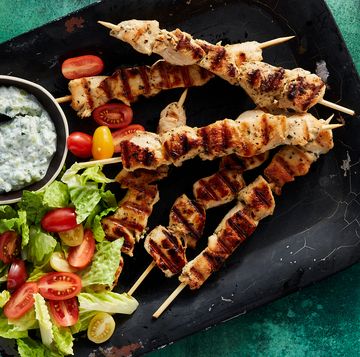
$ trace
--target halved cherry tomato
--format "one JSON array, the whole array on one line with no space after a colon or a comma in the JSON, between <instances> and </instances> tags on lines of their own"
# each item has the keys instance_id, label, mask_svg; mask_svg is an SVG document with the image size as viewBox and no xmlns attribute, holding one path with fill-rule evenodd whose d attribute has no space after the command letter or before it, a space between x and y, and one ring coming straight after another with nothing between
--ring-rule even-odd
<instances>
[{"instance_id":1,"label":"halved cherry tomato","mask_svg":"<svg viewBox=\"0 0 360 357\"><path fill-rule=\"evenodd\" d=\"M63 253L59 252L53 252L50 258L50 265L55 271L60 272L68 272L72 273L76 272L76 269L70 266L68 262L65 258Z\"/></svg>"},{"instance_id":2,"label":"halved cherry tomato","mask_svg":"<svg viewBox=\"0 0 360 357\"><path fill-rule=\"evenodd\" d=\"M12 263L9 270L7 280L7 288L10 292L14 291L22 285L24 284L27 278L27 274L26 270L25 263L23 260L17 259L12 262Z\"/></svg>"},{"instance_id":3,"label":"halved cherry tomato","mask_svg":"<svg viewBox=\"0 0 360 357\"><path fill-rule=\"evenodd\" d=\"M52 300L48 301L49 305L49 309L52 316L56 323L60 326L66 327L75 325L79 318L79 311L77 299L75 297L70 299L60 301Z\"/></svg>"},{"instance_id":4,"label":"halved cherry tomato","mask_svg":"<svg viewBox=\"0 0 360 357\"><path fill-rule=\"evenodd\" d=\"M39 292L44 298L52 300L64 300L69 299L76 296L80 291L82 287L81 280L79 276L73 273L59 272L55 272L51 273L48 273L41 277L38 283Z\"/></svg>"},{"instance_id":5,"label":"halved cherry tomato","mask_svg":"<svg viewBox=\"0 0 360 357\"><path fill-rule=\"evenodd\" d=\"M91 320L87 332L88 339L95 343L102 343L108 340L112 335L115 329L115 322L113 318L110 314L103 312L98 312Z\"/></svg>"},{"instance_id":6,"label":"halved cherry tomato","mask_svg":"<svg viewBox=\"0 0 360 357\"><path fill-rule=\"evenodd\" d=\"M60 238L64 244L68 245L69 246L77 246L81 244L83 240L84 234L83 224L78 224L75 228L61 232L58 233Z\"/></svg>"},{"instance_id":7,"label":"halved cherry tomato","mask_svg":"<svg viewBox=\"0 0 360 357\"><path fill-rule=\"evenodd\" d=\"M137 131L145 131L144 127L141 125L137 124L133 124L123 129L118 130L112 133L114 149L115 154L116 153L120 153L121 149L120 144L123 140L131 138Z\"/></svg>"},{"instance_id":8,"label":"halved cherry tomato","mask_svg":"<svg viewBox=\"0 0 360 357\"><path fill-rule=\"evenodd\" d=\"M34 304L34 299L32 295L38 292L38 287L36 283L32 282L28 282L19 287L11 297L4 307L4 312L5 316L9 319L17 319L24 315L28 311L31 309Z\"/></svg>"},{"instance_id":9,"label":"halved cherry tomato","mask_svg":"<svg viewBox=\"0 0 360 357\"><path fill-rule=\"evenodd\" d=\"M100 125L104 125L109 127L113 129L118 128L118 129L123 128L129 125L133 118L133 112L130 106L120 103L110 103L99 106L95 109L92 114L95 121Z\"/></svg>"},{"instance_id":10,"label":"halved cherry tomato","mask_svg":"<svg viewBox=\"0 0 360 357\"><path fill-rule=\"evenodd\" d=\"M95 131L93 137L92 154L94 158L94 159L98 160L110 158L112 157L114 152L114 148L113 141L110 129L106 126L99 126Z\"/></svg>"},{"instance_id":11,"label":"halved cherry tomato","mask_svg":"<svg viewBox=\"0 0 360 357\"><path fill-rule=\"evenodd\" d=\"M102 72L104 68L104 63L100 57L92 55L83 55L85 56L80 56L72 58L65 60L62 64L61 71L65 78L69 79L73 79L91 76L94 76Z\"/></svg>"},{"instance_id":12,"label":"halved cherry tomato","mask_svg":"<svg viewBox=\"0 0 360 357\"><path fill-rule=\"evenodd\" d=\"M75 209L73 208L56 208L46 213L43 217L41 221L41 225L44 230L50 232L60 232L67 231L76 227L77 225Z\"/></svg>"},{"instance_id":13,"label":"halved cherry tomato","mask_svg":"<svg viewBox=\"0 0 360 357\"><path fill-rule=\"evenodd\" d=\"M69 136L67 140L67 146L70 152L76 156L80 158L90 158L92 155L92 136L85 133L79 132L74 132L69 135Z\"/></svg>"},{"instance_id":14,"label":"halved cherry tomato","mask_svg":"<svg viewBox=\"0 0 360 357\"><path fill-rule=\"evenodd\" d=\"M0 235L0 259L3 263L8 264L15 260L18 255L19 255L20 251L20 239L18 235L15 231L6 231Z\"/></svg>"},{"instance_id":15,"label":"halved cherry tomato","mask_svg":"<svg viewBox=\"0 0 360 357\"><path fill-rule=\"evenodd\" d=\"M69 253L67 259L71 266L76 268L81 269L87 266L91 261L95 251L95 240L92 232L87 228L84 233L84 237L83 241L80 246L70 248Z\"/></svg>"}]
</instances>

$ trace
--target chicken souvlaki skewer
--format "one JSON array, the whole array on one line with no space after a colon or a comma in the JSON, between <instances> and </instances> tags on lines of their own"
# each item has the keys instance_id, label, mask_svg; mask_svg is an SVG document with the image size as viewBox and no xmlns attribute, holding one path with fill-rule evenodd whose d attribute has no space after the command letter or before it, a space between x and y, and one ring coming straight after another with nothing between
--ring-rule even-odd
<instances>
[{"instance_id":1,"label":"chicken souvlaki skewer","mask_svg":"<svg viewBox=\"0 0 360 357\"><path fill-rule=\"evenodd\" d=\"M171 31L160 29L158 21L127 20L115 25L107 22L99 21L100 24L111 29L110 35L130 44L137 51L148 55L155 53L159 55L169 63L180 65L192 65L197 64L201 67L217 75L232 84L241 86L259 107L271 109L291 109L297 112L305 112L313 106L318 103L354 116L354 111L323 99L325 92L325 83L316 75L299 68L291 70L275 67L263 62L261 48L266 47L267 43L262 45L257 42L222 46L218 44L214 45L204 40L193 39L191 35L178 29ZM273 44L274 40L268 43Z\"/></svg>"},{"instance_id":2,"label":"chicken souvlaki skewer","mask_svg":"<svg viewBox=\"0 0 360 357\"><path fill-rule=\"evenodd\" d=\"M202 235L206 219L206 210L215 207L228 203L235 199L238 192L246 185L242 175L244 171L253 169L261 165L268 158L268 152L251 158L238 158L232 162L230 167L221 167L218 172L208 177L203 178L195 182L193 186L194 201L184 194L178 197L170 210L168 227L160 226L155 227L145 238L144 247L153 259L153 260L129 290L127 294L132 295L155 266L158 266L164 273L166 277L171 277L179 273L187 261L185 251L187 247L194 248Z\"/></svg>"},{"instance_id":3,"label":"chicken souvlaki skewer","mask_svg":"<svg viewBox=\"0 0 360 357\"><path fill-rule=\"evenodd\" d=\"M293 181L296 176L303 176L309 171L311 164L317 160L320 155L328 152L333 146L332 134L330 130L320 132L316 139L303 147L285 146L276 154L264 172L267 181L261 176L238 193L238 203L223 219L213 234L208 239L208 246L196 257L185 265L179 278L180 284L152 316L157 319L187 285L191 289L199 289L211 274L219 269L227 258L234 252L236 248L254 232L260 220L272 215L275 207L275 202L272 192L280 195L282 186L286 183Z\"/></svg>"},{"instance_id":4,"label":"chicken souvlaki skewer","mask_svg":"<svg viewBox=\"0 0 360 357\"><path fill-rule=\"evenodd\" d=\"M71 106L81 118L89 117L95 108L106 103L110 100L115 99L119 100L128 105L137 100L139 96L151 97L164 90L182 87L202 86L215 76L213 73L196 64L187 66L171 64L163 60L159 60L151 66L142 66L118 69L112 76L99 76L87 77L71 80L68 85L71 95L64 96L56 99L59 103L71 102ZM280 44L294 37L292 36L280 38L262 43L252 42L248 42L231 46L232 55L239 58L251 60L262 60L261 49Z\"/></svg>"}]
</instances>

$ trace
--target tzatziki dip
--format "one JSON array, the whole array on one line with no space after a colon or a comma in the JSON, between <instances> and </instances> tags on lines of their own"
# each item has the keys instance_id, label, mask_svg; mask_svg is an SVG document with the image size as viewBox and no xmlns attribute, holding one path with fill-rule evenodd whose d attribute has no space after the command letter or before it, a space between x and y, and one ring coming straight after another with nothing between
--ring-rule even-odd
<instances>
[{"instance_id":1,"label":"tzatziki dip","mask_svg":"<svg viewBox=\"0 0 360 357\"><path fill-rule=\"evenodd\" d=\"M34 96L21 89L14 87L0 87L0 112L14 118L11 120L0 124L0 194L2 193L21 189L31 184L40 180L45 176L51 160L56 150L56 134L55 127L49 115Z\"/></svg>"}]
</instances>

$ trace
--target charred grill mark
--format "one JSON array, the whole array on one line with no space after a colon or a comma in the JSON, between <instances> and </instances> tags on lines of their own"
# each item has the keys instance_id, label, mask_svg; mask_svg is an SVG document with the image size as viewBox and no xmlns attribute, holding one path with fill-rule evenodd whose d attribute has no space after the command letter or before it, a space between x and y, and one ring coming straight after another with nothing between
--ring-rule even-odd
<instances>
[{"instance_id":1,"label":"charred grill mark","mask_svg":"<svg viewBox=\"0 0 360 357\"><path fill-rule=\"evenodd\" d=\"M264 146L268 144L270 139L270 129L268 125L268 123L267 116L264 114L261 119L262 133L262 141Z\"/></svg>"},{"instance_id":2,"label":"charred grill mark","mask_svg":"<svg viewBox=\"0 0 360 357\"><path fill-rule=\"evenodd\" d=\"M215 51L214 49L214 54L212 58L211 59L210 69L213 71L215 71L219 68L220 68L224 59L226 55L226 51L225 48L221 47L216 47Z\"/></svg>"},{"instance_id":3,"label":"charred grill mark","mask_svg":"<svg viewBox=\"0 0 360 357\"><path fill-rule=\"evenodd\" d=\"M217 200L217 195L210 185L207 185L207 182L201 179L202 180L199 180L200 189L197 190L196 194L196 198L202 200L207 200L211 199L213 200Z\"/></svg>"},{"instance_id":4,"label":"charred grill mark","mask_svg":"<svg viewBox=\"0 0 360 357\"><path fill-rule=\"evenodd\" d=\"M128 149L128 145L126 145L130 142L126 141L122 141L120 144L121 150L121 157L122 163L125 168L129 168L130 166L130 154Z\"/></svg>"},{"instance_id":5,"label":"charred grill mark","mask_svg":"<svg viewBox=\"0 0 360 357\"><path fill-rule=\"evenodd\" d=\"M186 219L182 214L178 208L173 206L172 209L174 213L183 226L186 228L188 232L198 240L200 238L201 232L197 232L191 224ZM191 202L190 199L189 202Z\"/></svg>"},{"instance_id":6,"label":"charred grill mark","mask_svg":"<svg viewBox=\"0 0 360 357\"><path fill-rule=\"evenodd\" d=\"M260 72L259 68L248 73L247 76L248 83L253 87L258 87L260 82L261 82L261 70Z\"/></svg>"},{"instance_id":7,"label":"charred grill mark","mask_svg":"<svg viewBox=\"0 0 360 357\"><path fill-rule=\"evenodd\" d=\"M159 68L161 79L162 77L161 88L166 88L166 89L170 88L170 80L168 74L168 72L166 68L166 65L163 64L163 62L160 62Z\"/></svg>"},{"instance_id":8,"label":"charred grill mark","mask_svg":"<svg viewBox=\"0 0 360 357\"><path fill-rule=\"evenodd\" d=\"M188 274L186 274L192 285L193 286L194 281L195 283L195 286L198 286L198 284L196 284L196 282L200 282L200 286L202 281L203 282L205 279L205 278L201 272L194 266L193 265L190 269Z\"/></svg>"},{"instance_id":9,"label":"charred grill mark","mask_svg":"<svg viewBox=\"0 0 360 357\"><path fill-rule=\"evenodd\" d=\"M129 202L124 202L121 206L124 208L128 208L131 210L135 211L134 215L139 215L143 214L148 215L151 213L151 208L150 208L144 204L142 204L142 205L135 202L133 202L127 201Z\"/></svg>"},{"instance_id":10,"label":"charred grill mark","mask_svg":"<svg viewBox=\"0 0 360 357\"><path fill-rule=\"evenodd\" d=\"M312 104L318 96L318 95L325 85L326 84L322 83L319 85L313 85L311 93L308 97L304 102L302 106L302 110L305 111L307 111L312 105Z\"/></svg>"},{"instance_id":11,"label":"charred grill mark","mask_svg":"<svg viewBox=\"0 0 360 357\"><path fill-rule=\"evenodd\" d=\"M189 71L189 67L187 66L181 66L180 68L180 72L183 84L184 84L184 87L191 87L193 84Z\"/></svg>"},{"instance_id":12,"label":"charred grill mark","mask_svg":"<svg viewBox=\"0 0 360 357\"><path fill-rule=\"evenodd\" d=\"M260 87L260 90L264 92L277 91L280 86L284 77L285 73L284 69L280 67L275 70L266 77L262 79Z\"/></svg>"},{"instance_id":13,"label":"charred grill mark","mask_svg":"<svg viewBox=\"0 0 360 357\"><path fill-rule=\"evenodd\" d=\"M128 253L132 251L134 247L135 240L134 237L129 234L119 220L113 217L107 217L102 220L102 226L104 230L106 237L110 240L114 240L119 238L122 237L124 238L124 242L121 250Z\"/></svg>"},{"instance_id":14,"label":"charred grill mark","mask_svg":"<svg viewBox=\"0 0 360 357\"><path fill-rule=\"evenodd\" d=\"M132 97L131 87L129 83L128 77L128 73L127 69L120 69L119 72L119 77L121 80L123 87L124 93L123 93L124 95L130 102L134 100L133 95Z\"/></svg>"},{"instance_id":15,"label":"charred grill mark","mask_svg":"<svg viewBox=\"0 0 360 357\"><path fill-rule=\"evenodd\" d=\"M209 138L207 130L207 127L203 127L198 130L199 137L200 136L202 141L203 147L204 152L207 154L209 153Z\"/></svg>"},{"instance_id":16,"label":"charred grill mark","mask_svg":"<svg viewBox=\"0 0 360 357\"><path fill-rule=\"evenodd\" d=\"M287 161L280 155L275 155L277 156L273 159L290 175L288 176L294 177L295 173Z\"/></svg>"},{"instance_id":17,"label":"charred grill mark","mask_svg":"<svg viewBox=\"0 0 360 357\"><path fill-rule=\"evenodd\" d=\"M230 190L234 194L238 191L238 187L233 184L229 178L225 175L223 170L221 170L217 172L217 175Z\"/></svg>"},{"instance_id":18,"label":"charred grill mark","mask_svg":"<svg viewBox=\"0 0 360 357\"><path fill-rule=\"evenodd\" d=\"M176 48L177 51L185 50L191 52L192 56L193 59L197 61L201 60L204 55L204 52L201 47L195 44L193 45L191 42L191 37L186 34L183 33L179 30L175 30L175 35L179 40L177 45Z\"/></svg>"},{"instance_id":19,"label":"charred grill mark","mask_svg":"<svg viewBox=\"0 0 360 357\"><path fill-rule=\"evenodd\" d=\"M140 66L139 69L139 73L142 80L142 81L144 88L144 94L146 95L150 94L151 91L149 79L149 73L146 67L144 66Z\"/></svg>"},{"instance_id":20,"label":"charred grill mark","mask_svg":"<svg viewBox=\"0 0 360 357\"><path fill-rule=\"evenodd\" d=\"M272 201L271 191L268 186L268 185L265 184L261 186L263 187L255 187L254 189L254 193L256 197L255 201L259 209L260 208L263 206L261 204L257 204L257 202L260 202L267 207L271 207L272 205L273 199Z\"/></svg>"},{"instance_id":21,"label":"charred grill mark","mask_svg":"<svg viewBox=\"0 0 360 357\"><path fill-rule=\"evenodd\" d=\"M252 234L256 227L251 223L250 219L246 213L241 210L237 211L232 217L228 219L227 223L234 231L237 235L240 241L242 242L244 241Z\"/></svg>"},{"instance_id":22,"label":"charred grill mark","mask_svg":"<svg viewBox=\"0 0 360 357\"><path fill-rule=\"evenodd\" d=\"M235 154L231 154L222 158L222 160L221 164L222 164L224 168L228 168L230 169L234 167L240 168L238 169L242 171L243 171L247 168L246 167L243 160L239 156Z\"/></svg>"},{"instance_id":23,"label":"charred grill mark","mask_svg":"<svg viewBox=\"0 0 360 357\"><path fill-rule=\"evenodd\" d=\"M91 111L94 107L94 102L90 92L90 90L88 82L85 77L81 80L81 84L84 89L85 94L87 99L86 99L88 104L91 109Z\"/></svg>"},{"instance_id":24,"label":"charred grill mark","mask_svg":"<svg viewBox=\"0 0 360 357\"><path fill-rule=\"evenodd\" d=\"M202 254L204 258L208 261L210 268L212 272L218 270L226 259L226 257L222 257L212 252L208 249L205 249Z\"/></svg>"},{"instance_id":25,"label":"charred grill mark","mask_svg":"<svg viewBox=\"0 0 360 357\"><path fill-rule=\"evenodd\" d=\"M229 64L227 68L227 75L233 78L236 77L237 73L237 69L236 68L233 64Z\"/></svg>"},{"instance_id":26,"label":"charred grill mark","mask_svg":"<svg viewBox=\"0 0 360 357\"><path fill-rule=\"evenodd\" d=\"M110 100L112 97L112 91L109 85L109 80L114 80L116 81L117 76L116 72L115 74L108 78L102 81L101 82L99 86L103 91L108 99Z\"/></svg>"},{"instance_id":27,"label":"charred grill mark","mask_svg":"<svg viewBox=\"0 0 360 357\"><path fill-rule=\"evenodd\" d=\"M229 147L231 143L231 139L232 135L231 128L228 127L227 123L223 123L225 124L221 125L221 133L223 145L224 148L229 148Z\"/></svg>"}]
</instances>

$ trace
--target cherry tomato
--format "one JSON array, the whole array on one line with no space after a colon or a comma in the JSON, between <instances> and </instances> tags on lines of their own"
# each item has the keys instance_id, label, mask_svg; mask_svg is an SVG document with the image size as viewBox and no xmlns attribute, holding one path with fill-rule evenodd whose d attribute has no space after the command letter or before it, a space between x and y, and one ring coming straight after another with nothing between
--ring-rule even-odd
<instances>
[{"instance_id":1,"label":"cherry tomato","mask_svg":"<svg viewBox=\"0 0 360 357\"><path fill-rule=\"evenodd\" d=\"M123 140L131 138L137 131L145 131L144 127L138 124L134 124L122 129L118 130L112 133L114 149L115 154L116 153L120 153L121 149L120 144Z\"/></svg>"},{"instance_id":2,"label":"cherry tomato","mask_svg":"<svg viewBox=\"0 0 360 357\"><path fill-rule=\"evenodd\" d=\"M90 158L92 155L92 136L85 133L79 132L74 132L69 135L69 136L67 140L67 146L70 152L76 156L76 157L83 158Z\"/></svg>"},{"instance_id":3,"label":"cherry tomato","mask_svg":"<svg viewBox=\"0 0 360 357\"><path fill-rule=\"evenodd\" d=\"M112 157L114 152L114 148L113 141L110 129L106 126L99 126L95 131L93 137L92 154L94 158L94 159L98 160L110 158Z\"/></svg>"},{"instance_id":4,"label":"cherry tomato","mask_svg":"<svg viewBox=\"0 0 360 357\"><path fill-rule=\"evenodd\" d=\"M133 112L130 106L120 103L108 103L110 104L105 104L98 107L93 111L93 117L96 122L100 125L104 125L109 127L113 129L118 128L118 129L123 128L129 125L133 118Z\"/></svg>"},{"instance_id":5,"label":"cherry tomato","mask_svg":"<svg viewBox=\"0 0 360 357\"><path fill-rule=\"evenodd\" d=\"M80 56L68 59L63 62L61 70L65 78L69 79L73 79L97 75L102 72L104 68L104 64L101 58L97 56L91 55L83 55L85 56Z\"/></svg>"},{"instance_id":6,"label":"cherry tomato","mask_svg":"<svg viewBox=\"0 0 360 357\"><path fill-rule=\"evenodd\" d=\"M41 277L37 284L39 289L40 294L46 299L55 300L64 300L72 298L76 296L80 292L82 285L80 277L73 273L59 272L51 272L53 273L48 273Z\"/></svg>"},{"instance_id":7,"label":"cherry tomato","mask_svg":"<svg viewBox=\"0 0 360 357\"><path fill-rule=\"evenodd\" d=\"M64 244L68 245L69 246L77 246L81 244L83 240L84 234L83 224L78 224L75 228L61 232L58 233L60 238Z\"/></svg>"},{"instance_id":8,"label":"cherry tomato","mask_svg":"<svg viewBox=\"0 0 360 357\"><path fill-rule=\"evenodd\" d=\"M77 226L75 208L56 208L46 213L43 217L41 221L41 225L44 230L50 232L60 232L67 231L76 227Z\"/></svg>"},{"instance_id":9,"label":"cherry tomato","mask_svg":"<svg viewBox=\"0 0 360 357\"><path fill-rule=\"evenodd\" d=\"M0 260L4 262L2 263L8 264L15 260L18 255L19 255L20 251L20 239L18 235L15 231L6 231L0 235Z\"/></svg>"},{"instance_id":10,"label":"cherry tomato","mask_svg":"<svg viewBox=\"0 0 360 357\"><path fill-rule=\"evenodd\" d=\"M25 264L23 260L17 259L12 262L12 263L9 270L7 280L7 288L10 292L14 291L22 285L24 284L27 278L27 274Z\"/></svg>"},{"instance_id":11,"label":"cherry tomato","mask_svg":"<svg viewBox=\"0 0 360 357\"><path fill-rule=\"evenodd\" d=\"M95 240L91 231L92 230L86 229L84 233L84 237L83 241L80 246L70 248L69 253L67 259L71 266L76 268L81 269L87 266L91 261L95 251Z\"/></svg>"},{"instance_id":12,"label":"cherry tomato","mask_svg":"<svg viewBox=\"0 0 360 357\"><path fill-rule=\"evenodd\" d=\"M53 269L58 272L67 272L72 273L76 272L76 269L70 266L68 262L65 258L62 252L53 252L50 258L50 265L52 268Z\"/></svg>"},{"instance_id":13,"label":"cherry tomato","mask_svg":"<svg viewBox=\"0 0 360 357\"><path fill-rule=\"evenodd\" d=\"M11 297L4 307L4 312L5 316L9 319L17 319L24 315L28 311L31 309L34 304L34 299L32 295L38 292L38 287L36 283L32 282L28 282L19 287Z\"/></svg>"},{"instance_id":14,"label":"cherry tomato","mask_svg":"<svg viewBox=\"0 0 360 357\"><path fill-rule=\"evenodd\" d=\"M79 318L79 311L77 299L75 297L70 299L60 301L52 300L48 301L49 305L49 309L52 316L56 323L60 326L66 327L75 325Z\"/></svg>"},{"instance_id":15,"label":"cherry tomato","mask_svg":"<svg viewBox=\"0 0 360 357\"><path fill-rule=\"evenodd\" d=\"M115 322L113 318L110 314L103 312L98 312L91 320L87 332L88 339L95 343L102 343L108 340L112 335L115 329Z\"/></svg>"}]
</instances>

